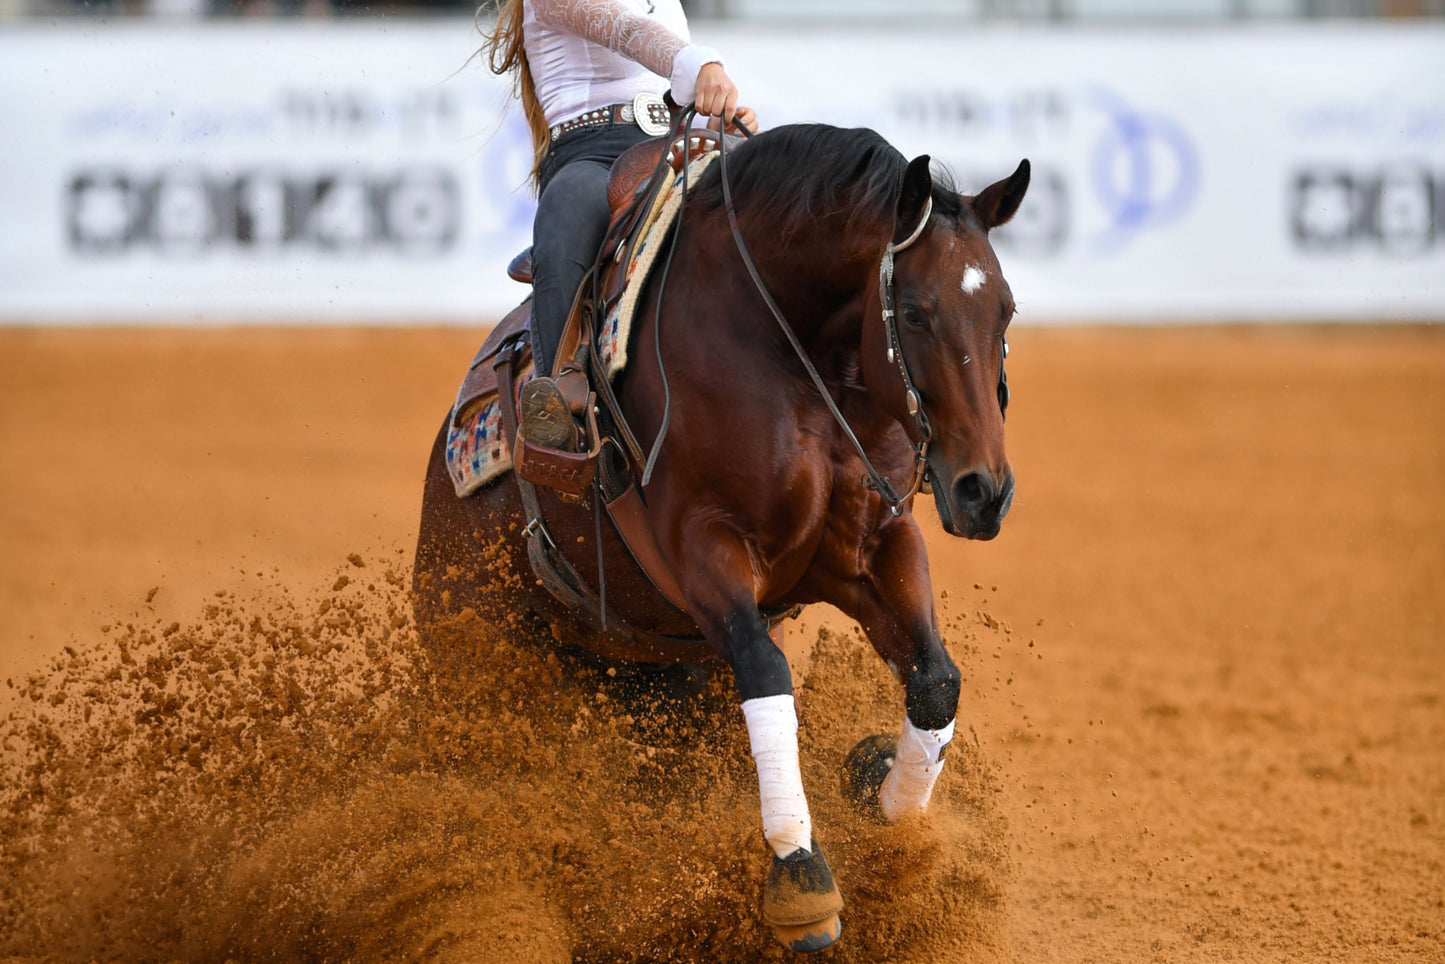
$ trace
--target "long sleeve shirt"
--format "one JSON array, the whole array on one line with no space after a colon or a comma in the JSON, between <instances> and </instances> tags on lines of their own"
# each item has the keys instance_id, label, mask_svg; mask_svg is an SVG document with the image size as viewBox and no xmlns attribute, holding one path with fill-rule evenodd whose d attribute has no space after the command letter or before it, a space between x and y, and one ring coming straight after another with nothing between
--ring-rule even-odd
<instances>
[{"instance_id":1,"label":"long sleeve shirt","mask_svg":"<svg viewBox=\"0 0 1445 964\"><path fill-rule=\"evenodd\" d=\"M675 101L684 105L695 99L697 74L706 63L723 61L717 50L692 44L680 0L524 0L523 40L536 92L548 125L557 125L589 111L632 100L639 93L661 94L671 87Z\"/></svg>"}]
</instances>

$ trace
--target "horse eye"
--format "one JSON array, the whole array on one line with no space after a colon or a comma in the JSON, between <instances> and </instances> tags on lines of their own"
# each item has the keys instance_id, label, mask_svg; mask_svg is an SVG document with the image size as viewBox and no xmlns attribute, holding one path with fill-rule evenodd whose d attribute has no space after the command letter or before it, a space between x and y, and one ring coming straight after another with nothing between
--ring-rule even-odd
<instances>
[{"instance_id":1,"label":"horse eye","mask_svg":"<svg viewBox=\"0 0 1445 964\"><path fill-rule=\"evenodd\" d=\"M902 313L905 323L914 328L924 328L927 324L927 319L923 312L912 306L904 306Z\"/></svg>"}]
</instances>

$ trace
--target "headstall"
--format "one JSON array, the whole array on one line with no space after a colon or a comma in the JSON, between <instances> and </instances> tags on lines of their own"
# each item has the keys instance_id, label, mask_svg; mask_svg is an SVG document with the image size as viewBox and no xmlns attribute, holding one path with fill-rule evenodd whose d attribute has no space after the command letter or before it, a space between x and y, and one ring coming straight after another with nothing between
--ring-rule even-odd
<instances>
[{"instance_id":1,"label":"headstall","mask_svg":"<svg viewBox=\"0 0 1445 964\"><path fill-rule=\"evenodd\" d=\"M927 198L920 221L906 239L886 246L880 265L880 302L889 345L887 354L890 362L897 365L904 384L907 409L915 424L919 438L913 445L915 455L913 479L907 491L899 496L888 477L877 471L835 402L792 328L773 299L757 268L741 233L732 199L728 174L726 136L718 138L720 176L725 208L737 249L754 284L821 396L827 408L860 458L866 471L864 484L878 494L896 516L901 513L903 505L923 488L927 473L927 455L932 436L932 430L903 355L896 317L896 293L894 283L894 256L914 244L925 230L932 213L932 197ZM1001 360L998 393L1001 410L1007 407L1008 391ZM679 127L685 127L696 109L690 108L679 120ZM1003 343L1003 357L1007 357L1008 349L1006 339ZM748 139L753 135L744 128L740 128Z\"/></svg>"},{"instance_id":2,"label":"headstall","mask_svg":"<svg viewBox=\"0 0 1445 964\"><path fill-rule=\"evenodd\" d=\"M890 491L879 490L881 496L888 502L895 516L901 511L901 504L920 490L927 473L926 459L932 436L931 424L922 408L920 398L905 360L897 327L896 292L894 282L894 256L914 244L921 235L931 216L933 203L929 196L917 225L907 238L896 244L890 242L886 247L879 267L879 291L883 322L888 340L887 356L890 363L897 365L905 390L905 400L908 412L914 420L919 440L914 443L915 458L914 477L909 491L900 497Z\"/></svg>"},{"instance_id":3,"label":"headstall","mask_svg":"<svg viewBox=\"0 0 1445 964\"><path fill-rule=\"evenodd\" d=\"M918 225L910 235L901 242L887 246L880 262L879 287L882 316L888 339L888 360L897 365L904 386L907 409L914 420L921 441L915 444L916 462L915 477L912 489L904 498L912 495L921 489L926 469L924 463L932 435L931 424L922 408L920 396L912 379L903 352L897 325L897 300L894 282L894 255L910 246L919 238L931 215L932 201L931 196L927 201ZM1001 413L1005 419L1010 395L1004 365L1009 353L1007 340L1004 336L1001 345L1000 369L996 393Z\"/></svg>"}]
</instances>

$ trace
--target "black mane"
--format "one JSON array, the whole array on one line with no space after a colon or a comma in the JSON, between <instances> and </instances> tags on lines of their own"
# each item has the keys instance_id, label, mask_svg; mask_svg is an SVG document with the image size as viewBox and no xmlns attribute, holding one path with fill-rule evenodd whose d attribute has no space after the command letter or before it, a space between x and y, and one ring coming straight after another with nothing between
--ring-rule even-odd
<instances>
[{"instance_id":1,"label":"black mane","mask_svg":"<svg viewBox=\"0 0 1445 964\"><path fill-rule=\"evenodd\" d=\"M869 128L840 128L822 124L799 124L779 127L763 132L728 152L728 172L731 191L737 210L772 221L786 234L826 213L842 210L850 211L850 225L861 219L891 220L908 160L879 134ZM721 164L714 162L691 191L690 200L705 208L722 208ZM948 173L934 170L934 213L959 218L963 207Z\"/></svg>"}]
</instances>

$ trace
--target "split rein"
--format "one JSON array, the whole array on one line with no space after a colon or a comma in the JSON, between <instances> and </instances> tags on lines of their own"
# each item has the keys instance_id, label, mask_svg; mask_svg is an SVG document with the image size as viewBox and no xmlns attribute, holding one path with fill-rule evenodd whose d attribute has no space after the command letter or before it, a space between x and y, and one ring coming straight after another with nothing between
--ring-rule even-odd
<instances>
[{"instance_id":1,"label":"split rein","mask_svg":"<svg viewBox=\"0 0 1445 964\"><path fill-rule=\"evenodd\" d=\"M927 473L927 456L932 437L932 429L905 360L897 325L894 256L914 244L924 231L932 213L932 199L928 198L918 225L904 241L887 244L880 264L879 293L888 341L887 359L897 366L904 385L907 409L914 422L920 440L914 443L914 476L908 489L900 496L889 479L875 468L794 331L775 302L759 272L741 232L731 194L727 163L726 132L720 129L718 140L720 175L725 208L736 247L755 286L835 420L863 463L865 486L878 493L896 517L906 502L922 489ZM670 395L664 369L663 382L666 400L662 425L647 462L642 482L647 485L669 423ZM681 209L660 283L658 317L667 273L681 228ZM691 105L680 115L676 131L687 131L697 112ZM683 138L683 187L684 197L691 139ZM661 368L660 327L656 324L658 361ZM754 136L744 125L736 125L746 138Z\"/></svg>"}]
</instances>

